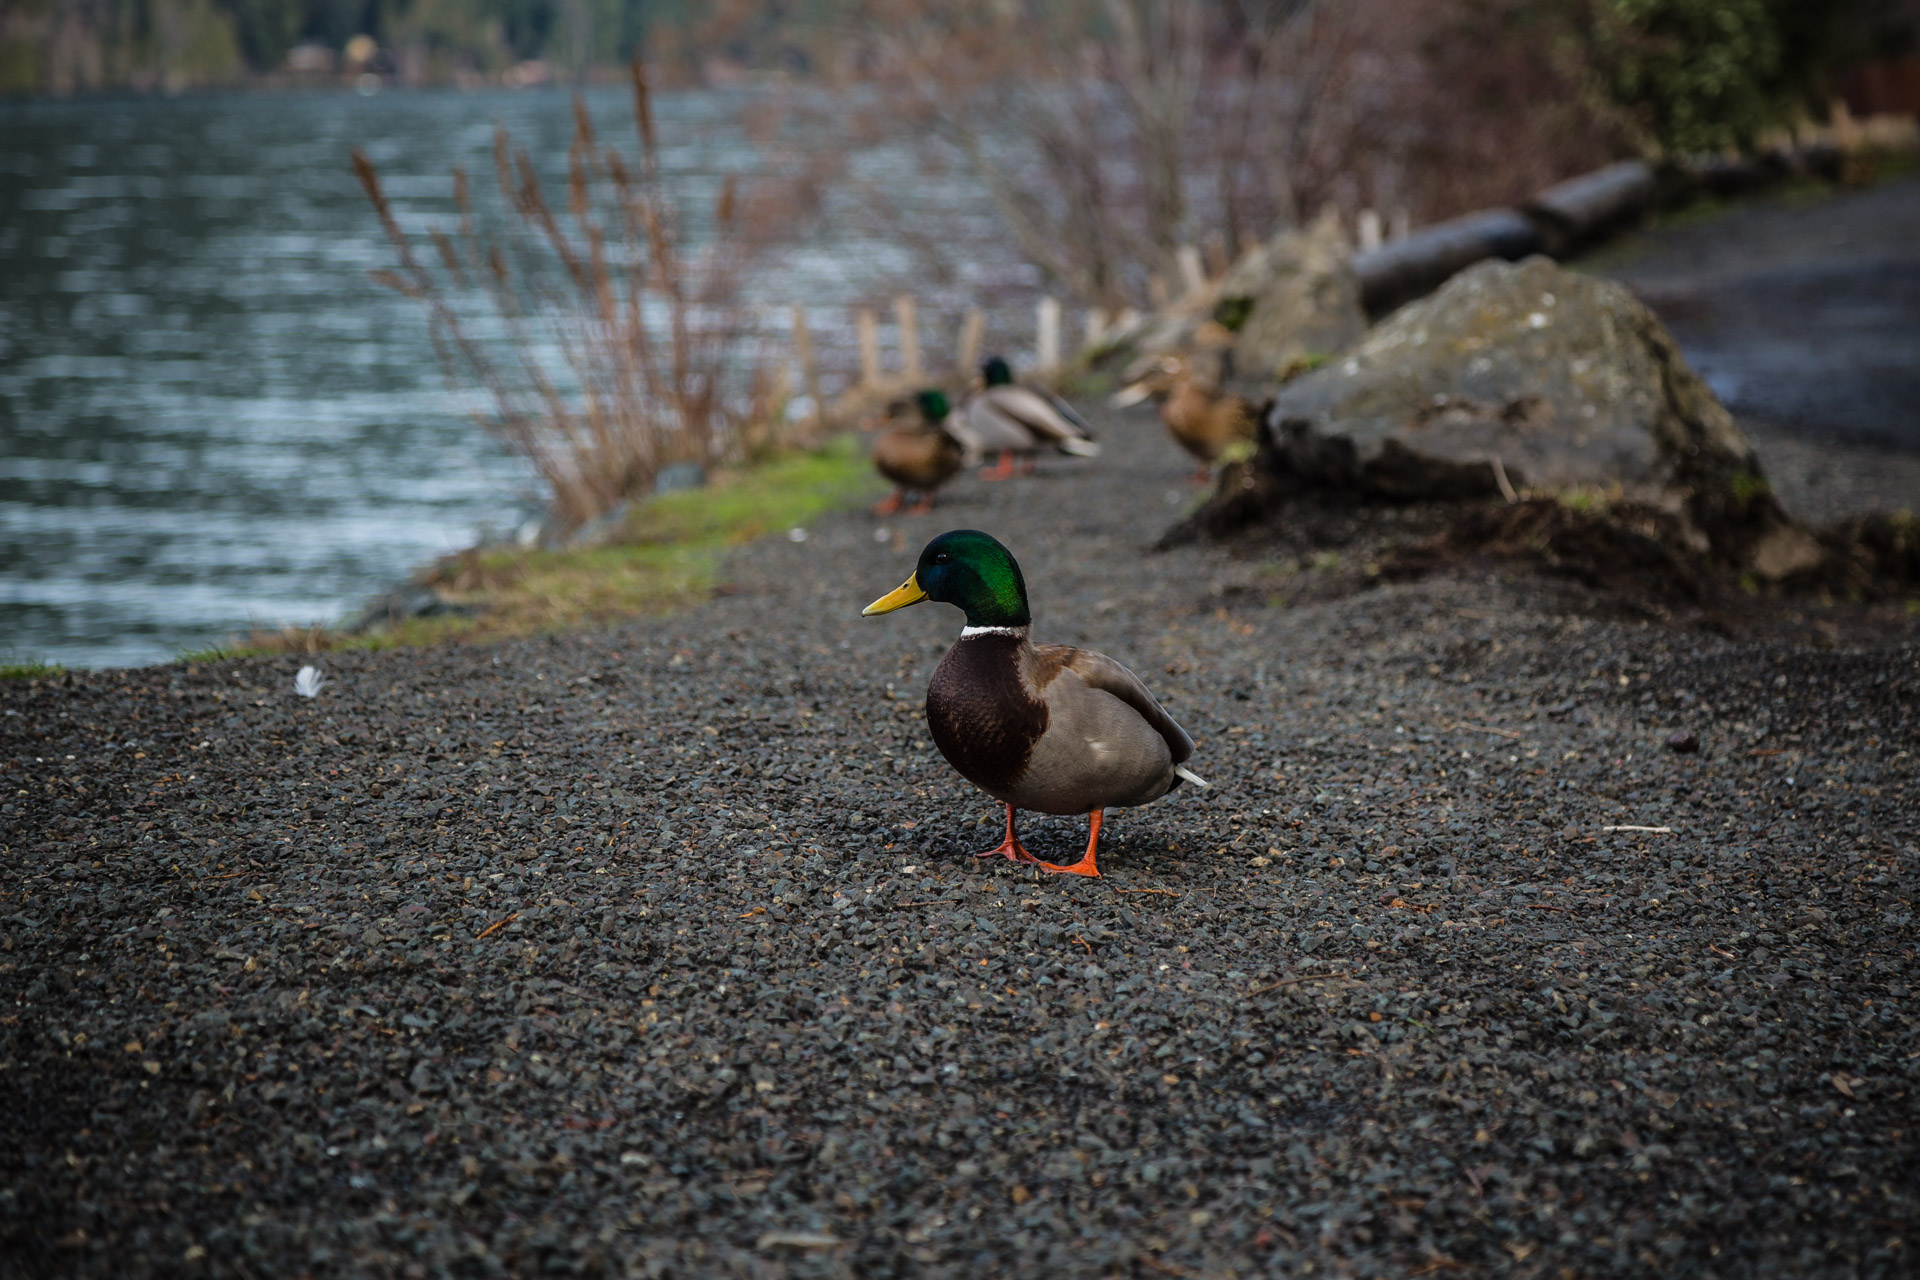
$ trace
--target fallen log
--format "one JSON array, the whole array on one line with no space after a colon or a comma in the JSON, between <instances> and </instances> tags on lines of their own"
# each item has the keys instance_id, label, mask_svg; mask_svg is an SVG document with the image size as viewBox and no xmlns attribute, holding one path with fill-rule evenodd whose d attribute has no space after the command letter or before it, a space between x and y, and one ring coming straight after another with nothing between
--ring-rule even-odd
<instances>
[{"instance_id":1,"label":"fallen log","mask_svg":"<svg viewBox=\"0 0 1920 1280\"><path fill-rule=\"evenodd\" d=\"M1542 238L1534 223L1517 210L1504 208L1479 212L1429 226L1353 257L1352 268L1359 281L1363 303L1371 316L1377 317L1431 291L1463 269L1491 257L1515 261L1543 250Z\"/></svg>"},{"instance_id":2,"label":"fallen log","mask_svg":"<svg viewBox=\"0 0 1920 1280\"><path fill-rule=\"evenodd\" d=\"M1521 210L1541 236L1545 252L1558 259L1650 209L1659 194L1659 182L1653 169L1642 161L1632 160L1610 165L1553 186L1522 205Z\"/></svg>"}]
</instances>

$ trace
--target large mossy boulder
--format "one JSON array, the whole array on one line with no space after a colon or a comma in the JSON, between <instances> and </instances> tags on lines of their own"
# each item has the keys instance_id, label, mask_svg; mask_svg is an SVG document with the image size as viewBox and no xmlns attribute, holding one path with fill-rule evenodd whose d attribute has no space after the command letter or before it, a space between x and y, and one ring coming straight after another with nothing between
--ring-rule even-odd
<instances>
[{"instance_id":1,"label":"large mossy boulder","mask_svg":"<svg viewBox=\"0 0 1920 1280\"><path fill-rule=\"evenodd\" d=\"M1335 362L1284 385L1265 416L1260 453L1202 517L1203 526L1246 521L1250 495L1312 485L1388 500L1473 498L1526 489L1587 492L1595 497L1658 507L1675 515L1691 548L1771 580L1802 572L1820 560L1819 543L1780 509L1753 451L1728 412L1687 365L1658 319L1623 287L1534 257L1519 263L1488 261L1459 274L1435 294L1397 310Z\"/></svg>"}]
</instances>

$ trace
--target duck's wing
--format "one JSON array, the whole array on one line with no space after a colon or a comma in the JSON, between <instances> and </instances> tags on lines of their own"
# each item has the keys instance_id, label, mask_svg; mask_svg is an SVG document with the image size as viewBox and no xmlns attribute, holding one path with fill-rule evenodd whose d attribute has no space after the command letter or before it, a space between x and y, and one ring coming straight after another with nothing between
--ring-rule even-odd
<instances>
[{"instance_id":1,"label":"duck's wing","mask_svg":"<svg viewBox=\"0 0 1920 1280\"><path fill-rule=\"evenodd\" d=\"M1037 447L1039 440L1022 422L1002 411L987 394L979 394L969 398L962 408L969 447L979 452L999 450L1030 451Z\"/></svg>"},{"instance_id":2,"label":"duck's wing","mask_svg":"<svg viewBox=\"0 0 1920 1280\"><path fill-rule=\"evenodd\" d=\"M1236 396L1222 396L1216 407L1217 414L1221 420L1218 429L1225 443L1253 438L1257 426L1258 414L1253 404L1244 398Z\"/></svg>"},{"instance_id":3,"label":"duck's wing","mask_svg":"<svg viewBox=\"0 0 1920 1280\"><path fill-rule=\"evenodd\" d=\"M1010 385L991 388L981 398L1003 415L1019 424L1038 439L1051 443L1065 452L1092 457L1099 452L1098 446L1088 439L1085 424L1075 415L1071 419L1047 398L1028 388Z\"/></svg>"},{"instance_id":4,"label":"duck's wing","mask_svg":"<svg viewBox=\"0 0 1920 1280\"><path fill-rule=\"evenodd\" d=\"M969 460L977 460L986 449L968 420L964 404L961 409L949 414L941 423L941 430L958 444Z\"/></svg>"},{"instance_id":5,"label":"duck's wing","mask_svg":"<svg viewBox=\"0 0 1920 1280\"><path fill-rule=\"evenodd\" d=\"M1110 694L1128 705L1165 740L1175 766L1192 757L1194 745L1189 735L1166 711L1138 677L1121 663L1101 653L1071 646L1048 644L1034 646L1037 670L1042 674L1071 671L1087 686ZM1040 691L1045 698L1047 689L1044 685Z\"/></svg>"},{"instance_id":6,"label":"duck's wing","mask_svg":"<svg viewBox=\"0 0 1920 1280\"><path fill-rule=\"evenodd\" d=\"M1067 400L1060 396L1041 389L1027 388L1040 397L1047 403L1064 419L1073 425L1082 436L1092 438L1092 427Z\"/></svg>"}]
</instances>

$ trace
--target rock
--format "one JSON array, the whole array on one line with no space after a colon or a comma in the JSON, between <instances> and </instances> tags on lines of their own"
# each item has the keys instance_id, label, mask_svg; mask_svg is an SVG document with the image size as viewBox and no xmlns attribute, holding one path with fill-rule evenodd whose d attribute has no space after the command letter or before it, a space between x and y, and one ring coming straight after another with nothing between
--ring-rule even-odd
<instances>
[{"instance_id":1,"label":"rock","mask_svg":"<svg viewBox=\"0 0 1920 1280\"><path fill-rule=\"evenodd\" d=\"M704 487L707 482L707 473L704 465L697 462L677 462L661 467L655 478L654 493L661 494Z\"/></svg>"},{"instance_id":2,"label":"rock","mask_svg":"<svg viewBox=\"0 0 1920 1280\"><path fill-rule=\"evenodd\" d=\"M420 1062L415 1065L408 1077L408 1082L415 1093L426 1095L436 1094L443 1091L443 1086L436 1078L428 1063Z\"/></svg>"},{"instance_id":3,"label":"rock","mask_svg":"<svg viewBox=\"0 0 1920 1280\"><path fill-rule=\"evenodd\" d=\"M1120 369L1123 382L1138 380L1162 357L1233 341L1233 376L1263 382L1279 375L1289 365L1307 357L1328 355L1341 350L1366 331L1359 287L1347 265L1353 250L1336 211L1330 208L1307 227L1283 231L1244 255L1223 278L1187 295L1132 330L1109 337L1095 363Z\"/></svg>"},{"instance_id":4,"label":"rock","mask_svg":"<svg viewBox=\"0 0 1920 1280\"><path fill-rule=\"evenodd\" d=\"M1352 246L1336 212L1329 209L1308 227L1278 235L1246 255L1220 284L1213 316L1238 334L1233 357L1238 377L1275 378L1300 361L1341 352L1364 334L1367 325L1359 284L1351 268Z\"/></svg>"},{"instance_id":5,"label":"rock","mask_svg":"<svg viewBox=\"0 0 1920 1280\"><path fill-rule=\"evenodd\" d=\"M1697 735L1693 730L1675 730L1666 740L1666 748L1677 754L1692 754L1699 750L1699 741Z\"/></svg>"},{"instance_id":6,"label":"rock","mask_svg":"<svg viewBox=\"0 0 1920 1280\"><path fill-rule=\"evenodd\" d=\"M1527 487L1585 491L1673 513L1688 547L1770 579L1787 577L1820 564L1822 548L1775 501L1750 445L1650 311L1620 285L1563 269L1544 257L1518 263L1482 262L1382 322L1341 360L1283 386L1266 415L1260 454L1249 466L1293 486L1326 487L1392 500L1482 498ZM1257 477L1241 474L1222 478L1242 509Z\"/></svg>"},{"instance_id":7,"label":"rock","mask_svg":"<svg viewBox=\"0 0 1920 1280\"><path fill-rule=\"evenodd\" d=\"M357 635L385 626L393 625L414 617L457 616L471 616L479 612L478 607L450 600L441 595L432 585L416 582L408 582L396 586L369 601L358 615L344 625L345 633Z\"/></svg>"},{"instance_id":8,"label":"rock","mask_svg":"<svg viewBox=\"0 0 1920 1280\"><path fill-rule=\"evenodd\" d=\"M617 541L623 532L633 508L630 501L622 500L575 530L563 540L568 549L593 549L603 547ZM655 485L660 485L673 467L663 469ZM696 482L677 487L699 487L700 482ZM657 493L670 490L657 487ZM679 466L698 464L675 464Z\"/></svg>"},{"instance_id":9,"label":"rock","mask_svg":"<svg viewBox=\"0 0 1920 1280\"><path fill-rule=\"evenodd\" d=\"M1093 361L1095 365L1121 368L1121 381L1130 383L1145 375L1154 362L1167 355L1190 351L1210 336L1217 338L1227 336L1212 321L1217 293L1210 287L1180 300L1167 309L1146 317L1137 328L1108 338Z\"/></svg>"},{"instance_id":10,"label":"rock","mask_svg":"<svg viewBox=\"0 0 1920 1280\"><path fill-rule=\"evenodd\" d=\"M1829 589L1856 599L1878 599L1907 592L1920 581L1920 519L1908 512L1867 514L1825 528L1820 535L1829 552Z\"/></svg>"}]
</instances>

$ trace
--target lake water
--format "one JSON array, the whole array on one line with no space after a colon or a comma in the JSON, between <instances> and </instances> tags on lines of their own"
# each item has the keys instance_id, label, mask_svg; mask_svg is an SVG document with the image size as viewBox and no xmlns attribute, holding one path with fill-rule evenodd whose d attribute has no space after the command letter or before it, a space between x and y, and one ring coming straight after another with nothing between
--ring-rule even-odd
<instances>
[{"instance_id":1,"label":"lake water","mask_svg":"<svg viewBox=\"0 0 1920 1280\"><path fill-rule=\"evenodd\" d=\"M534 485L467 417L469 402L446 385L417 305L368 281L368 270L389 265L388 249L347 162L355 144L373 156L404 219L449 208L449 166L463 162L488 196L493 121L500 119L553 177L561 171L572 125L568 95L551 93L292 94L0 105L0 658L40 658L82 668L157 662L253 627L334 620L431 557L469 545L483 527L512 528L538 507ZM848 361L849 302L883 295L875 283L909 264L830 218L755 278L761 298L810 301L827 360ZM723 93L664 95L657 104L665 173L703 200L755 157L738 123L745 98ZM632 137L627 94L609 89L588 95L604 140ZM987 222L979 201L959 186L930 193L957 229L978 236ZM990 283L1015 292L1032 279L982 245ZM904 159L878 153L863 163L873 182ZM931 345L940 308L923 297Z\"/></svg>"}]
</instances>

